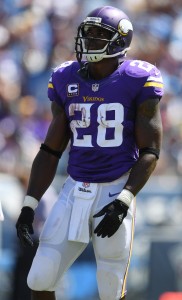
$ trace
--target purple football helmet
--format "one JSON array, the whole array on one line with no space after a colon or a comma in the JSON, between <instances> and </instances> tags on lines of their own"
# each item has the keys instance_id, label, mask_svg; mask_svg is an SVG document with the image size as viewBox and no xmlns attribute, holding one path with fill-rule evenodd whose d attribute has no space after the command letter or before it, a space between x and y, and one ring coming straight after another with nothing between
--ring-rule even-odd
<instances>
[{"instance_id":1,"label":"purple football helmet","mask_svg":"<svg viewBox=\"0 0 182 300\"><path fill-rule=\"evenodd\" d=\"M133 27L127 15L122 11L118 9L111 6L103 6L92 11L80 25L78 29L75 45L75 50L77 57L78 61L81 61L83 55L85 55L86 60L90 62L97 62L105 58L109 58L118 56L122 57L126 55L127 51L129 48L132 38L133 31ZM110 38L106 39L107 38L95 37L89 37L86 33L89 27L96 26L98 28L108 30L110 33ZM86 45L92 39L105 41L103 48L98 50L89 49Z\"/></svg>"}]
</instances>

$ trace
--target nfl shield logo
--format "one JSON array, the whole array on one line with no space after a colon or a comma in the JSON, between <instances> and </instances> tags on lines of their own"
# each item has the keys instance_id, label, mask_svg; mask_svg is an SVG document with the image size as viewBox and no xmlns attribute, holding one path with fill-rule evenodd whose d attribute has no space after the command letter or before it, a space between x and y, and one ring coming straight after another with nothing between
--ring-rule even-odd
<instances>
[{"instance_id":1,"label":"nfl shield logo","mask_svg":"<svg viewBox=\"0 0 182 300\"><path fill-rule=\"evenodd\" d=\"M82 184L83 187L88 188L90 185L90 183L84 182Z\"/></svg>"},{"instance_id":2,"label":"nfl shield logo","mask_svg":"<svg viewBox=\"0 0 182 300\"><path fill-rule=\"evenodd\" d=\"M95 84L97 83L93 84L92 85L92 91L96 92L97 91L99 90L99 84Z\"/></svg>"}]
</instances>

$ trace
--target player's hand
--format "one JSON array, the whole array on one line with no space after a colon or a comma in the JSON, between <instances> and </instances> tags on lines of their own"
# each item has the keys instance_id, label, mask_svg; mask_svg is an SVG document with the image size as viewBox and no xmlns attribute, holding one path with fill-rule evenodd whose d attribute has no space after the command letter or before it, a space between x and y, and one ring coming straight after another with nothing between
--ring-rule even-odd
<instances>
[{"instance_id":1,"label":"player's hand","mask_svg":"<svg viewBox=\"0 0 182 300\"><path fill-rule=\"evenodd\" d=\"M104 217L95 229L94 232L97 236L101 236L103 238L107 236L107 237L111 237L118 229L122 223L124 218L126 217L127 213L129 207L121 201L117 199L115 200L104 207L104 208L92 217L96 218L104 215Z\"/></svg>"},{"instance_id":2,"label":"player's hand","mask_svg":"<svg viewBox=\"0 0 182 300\"><path fill-rule=\"evenodd\" d=\"M34 210L31 208L27 206L26 206L22 208L21 212L16 224L17 234L18 238L19 238L22 245L25 246L30 245L28 246L33 246L33 240L31 236L29 235L34 233L33 226L32 226L34 218Z\"/></svg>"}]
</instances>

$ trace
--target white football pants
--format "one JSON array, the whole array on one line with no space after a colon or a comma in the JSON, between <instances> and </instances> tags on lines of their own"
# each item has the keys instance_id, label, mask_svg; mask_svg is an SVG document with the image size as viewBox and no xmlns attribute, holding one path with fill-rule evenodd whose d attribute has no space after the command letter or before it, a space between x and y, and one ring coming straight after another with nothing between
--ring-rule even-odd
<instances>
[{"instance_id":1,"label":"white football pants","mask_svg":"<svg viewBox=\"0 0 182 300\"><path fill-rule=\"evenodd\" d=\"M29 273L27 281L30 289L38 291L55 291L63 275L88 245L87 239L89 234L89 239L92 241L97 265L97 278L99 294L101 300L118 300L126 294L126 280L131 256L134 231L135 205L135 199L132 201L126 217L117 232L111 238L105 237L106 238L97 237L93 232L96 227L103 217L93 218L93 215L102 209L105 205L114 200L121 191L127 180L128 174L123 176L119 179L109 183L105 183L93 184L93 192L88 183L80 183L78 190L80 194L86 195L85 198L89 198L91 194L91 199L81 199L77 206L73 207L75 201L75 187L77 183L72 178L68 177L64 184L59 196L50 213L44 225L40 238L40 243ZM84 210L81 211L80 203L83 203ZM88 233L86 228L85 221L88 223ZM78 217L76 215L78 209Z\"/></svg>"}]
</instances>

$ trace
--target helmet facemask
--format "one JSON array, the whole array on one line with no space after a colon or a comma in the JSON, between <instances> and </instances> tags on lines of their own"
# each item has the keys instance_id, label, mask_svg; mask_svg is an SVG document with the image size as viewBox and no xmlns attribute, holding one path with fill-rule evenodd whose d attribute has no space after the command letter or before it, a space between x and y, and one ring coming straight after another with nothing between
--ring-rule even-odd
<instances>
[{"instance_id":1,"label":"helmet facemask","mask_svg":"<svg viewBox=\"0 0 182 300\"><path fill-rule=\"evenodd\" d=\"M125 37L120 34L119 31L112 27L108 25L102 23L98 23L89 21L85 21L78 27L78 31L75 44L75 50L77 57L77 58L80 63L82 59L82 55L84 55L87 61L90 62L96 62L100 61L104 58L110 58L114 57L119 56L121 57L125 55L129 47L126 47L125 38ZM101 30L105 30L105 33L107 30L107 38L97 37L89 37L87 33L87 31L92 27L96 27L100 29ZM93 49L89 49L90 43L92 44L94 42L99 44L99 41L103 41L104 45L102 48Z\"/></svg>"}]
</instances>

